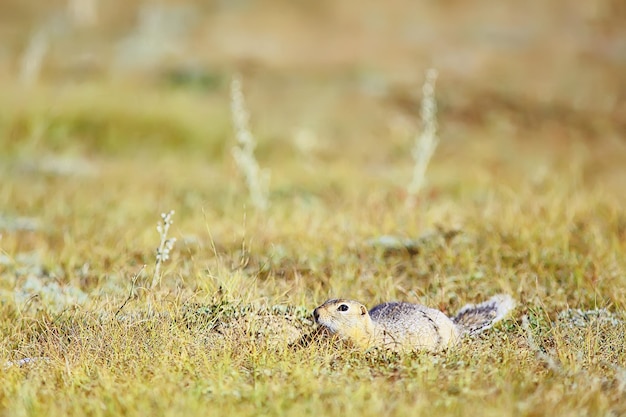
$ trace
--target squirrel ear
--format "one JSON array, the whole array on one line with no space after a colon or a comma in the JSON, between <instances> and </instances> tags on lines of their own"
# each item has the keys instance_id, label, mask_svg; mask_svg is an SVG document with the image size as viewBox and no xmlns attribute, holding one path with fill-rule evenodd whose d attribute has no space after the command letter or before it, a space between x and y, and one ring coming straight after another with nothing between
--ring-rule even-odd
<instances>
[{"instance_id":1,"label":"squirrel ear","mask_svg":"<svg viewBox=\"0 0 626 417\"><path fill-rule=\"evenodd\" d=\"M367 308L366 310L365 306L361 305L360 310L361 308L361 315L366 315L367 313Z\"/></svg>"}]
</instances>

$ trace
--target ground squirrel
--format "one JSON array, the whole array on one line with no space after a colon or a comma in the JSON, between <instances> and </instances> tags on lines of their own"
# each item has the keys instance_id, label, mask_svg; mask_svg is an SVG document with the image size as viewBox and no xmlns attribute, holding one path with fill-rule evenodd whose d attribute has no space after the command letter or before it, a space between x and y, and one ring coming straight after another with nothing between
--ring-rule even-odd
<instances>
[{"instance_id":1,"label":"ground squirrel","mask_svg":"<svg viewBox=\"0 0 626 417\"><path fill-rule=\"evenodd\" d=\"M315 309L313 314L316 322L334 333L360 347L385 347L396 351L407 350L419 350L438 351L454 345L466 335L478 334L502 319L514 308L516 302L508 295L502 294L491 297L488 301L475 305L466 305L451 319L440 311L420 305L403 302L389 302L378 305L368 311L364 305L354 300L342 299L331 299Z\"/></svg>"}]
</instances>

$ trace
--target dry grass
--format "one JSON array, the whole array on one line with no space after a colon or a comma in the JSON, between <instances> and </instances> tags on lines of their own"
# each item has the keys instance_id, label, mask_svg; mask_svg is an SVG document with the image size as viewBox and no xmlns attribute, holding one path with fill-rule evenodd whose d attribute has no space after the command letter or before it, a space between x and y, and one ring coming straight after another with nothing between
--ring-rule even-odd
<instances>
[{"instance_id":1,"label":"dry grass","mask_svg":"<svg viewBox=\"0 0 626 417\"><path fill-rule=\"evenodd\" d=\"M137 45L138 7L129 2L104 2L95 27L72 28L52 35L39 78L30 87L16 86L21 56L33 32L67 3L5 1L0 6L0 87L0 364L6 364L0 383L0 416L123 415L357 415L614 416L626 414L626 216L624 195L626 150L621 2L597 1L589 9L553 2L523 11L482 1L468 11L464 4L429 5L416 14L410 1L382 9L373 2L316 2L314 7L273 0L260 5L240 1L238 6L193 6L188 32L163 31L178 42L182 55L163 55L135 68L119 64L121 46ZM319 336L307 344L292 344L314 329L307 313L330 296L350 296L368 304L394 299L425 303L452 314L466 303L480 301L500 291L512 294L519 304L510 321L446 354L397 355L382 351L358 352ZM254 120L255 158L273 174L265 213L250 207L247 186L230 153L236 142L229 111L228 81L234 68L245 74L247 105ZM427 182L411 208L405 204L413 166L411 151L418 126L422 74L433 63L437 68L438 146L426 172ZM167 236L178 239L159 270L160 284L152 289L160 212L177 212ZM411 250L382 251L367 242L384 234L412 240ZM573 20L587 30L564 30ZM188 19L178 8L167 16ZM304 148L296 135L309 131Z\"/></svg>"}]
</instances>

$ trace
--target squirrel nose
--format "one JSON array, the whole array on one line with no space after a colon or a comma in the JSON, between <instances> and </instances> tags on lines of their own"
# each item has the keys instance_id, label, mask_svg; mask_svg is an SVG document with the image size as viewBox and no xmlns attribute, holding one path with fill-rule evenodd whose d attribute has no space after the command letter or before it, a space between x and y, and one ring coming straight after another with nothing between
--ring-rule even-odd
<instances>
[{"instance_id":1,"label":"squirrel nose","mask_svg":"<svg viewBox=\"0 0 626 417\"><path fill-rule=\"evenodd\" d=\"M316 322L318 322L319 318L319 313L317 309L315 309L313 313L313 315L315 319Z\"/></svg>"}]
</instances>

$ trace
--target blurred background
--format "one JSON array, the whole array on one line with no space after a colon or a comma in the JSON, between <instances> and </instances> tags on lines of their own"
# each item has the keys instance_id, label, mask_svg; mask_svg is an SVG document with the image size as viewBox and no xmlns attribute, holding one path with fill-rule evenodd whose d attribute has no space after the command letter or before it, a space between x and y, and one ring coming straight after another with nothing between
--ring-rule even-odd
<instances>
[{"instance_id":1,"label":"blurred background","mask_svg":"<svg viewBox=\"0 0 626 417\"><path fill-rule=\"evenodd\" d=\"M381 267L367 256L342 264L347 248L384 233L418 237L431 226L475 228L481 237L467 245L488 256L479 262L468 248L465 257L446 256L452 267L426 255L415 270L388 274L395 280L372 280L368 291L383 299L400 298L388 288L414 288L414 277L463 275L480 265L496 265L483 275L498 275L507 250L525 260L528 251L547 257L536 269L552 286L554 274L569 277L571 266L557 266L564 247L569 247L574 266L596 249L598 260L615 256L598 236L625 236L626 165L626 2L622 0L477 0L472 2L453 0L228 0L149 1L119 0L0 0L0 191L2 246L7 253L43 253L33 264L63 265L65 276L76 277L87 290L109 282L111 271L119 271L123 297L134 265L153 264L157 214L176 210L175 235L180 237L171 270L192 281L205 258L215 252L263 276L312 277L304 283L317 291L338 285L342 277L376 276ZM244 175L237 168L232 151L236 143L229 105L232 75L240 73L252 131L259 145L253 150L261 169L272 173L269 188L270 210L253 217ZM411 153L420 125L422 86L429 67L438 69L436 92L439 145L428 168L418 210L406 210L405 198L414 165ZM509 256L516 282L528 262ZM307 296L285 279L285 290ZM602 260L594 270L605 271L612 262ZM326 252L334 246L336 258ZM578 252L570 248L580 241Z\"/></svg>"},{"instance_id":2,"label":"blurred background","mask_svg":"<svg viewBox=\"0 0 626 417\"><path fill-rule=\"evenodd\" d=\"M36 146L65 146L78 139L83 147L110 151L121 145L149 140L183 146L199 137L222 158L230 149L225 143L232 138L228 109L228 86L233 73L242 73L254 127L261 143L260 154L271 158L273 144L287 144L297 152L316 152L330 159L347 151L374 164L392 161L396 154L406 155L410 138L419 126L419 106L425 71L432 67L439 71L437 93L443 152L463 149L464 144L515 142L513 154L526 146L551 150L556 155L576 146L603 159L602 169L623 163L626 128L626 4L621 0L593 0L580 2L562 0L498 1L493 0L465 1L273 0L185 1L83 0L1 0L0 5L0 83L5 91L0 119L5 146L32 139L38 119L45 118L46 133ZM202 123L212 123L211 130L196 131ZM123 132L123 141L115 141L116 133Z\"/></svg>"},{"instance_id":3,"label":"blurred background","mask_svg":"<svg viewBox=\"0 0 626 417\"><path fill-rule=\"evenodd\" d=\"M459 1L394 1L388 4L372 1L285 1L279 0L183 1L69 0L65 1L3 0L0 6L0 67L3 76L29 82L39 79L57 83L139 75L157 81L168 75L173 83L187 75L205 83L216 82L231 69L321 74L338 73L357 78L367 91L383 93L390 83L420 79L423 68L436 66L445 77L494 86L525 84L517 90L547 101L558 94L584 100L586 94L611 95L613 100L621 97L615 88L624 87L617 75L622 73L626 55L626 5L618 0L594 0L583 3L562 0L518 2L481 0L470 4ZM604 85L614 87L610 90L601 90Z\"/></svg>"}]
</instances>

